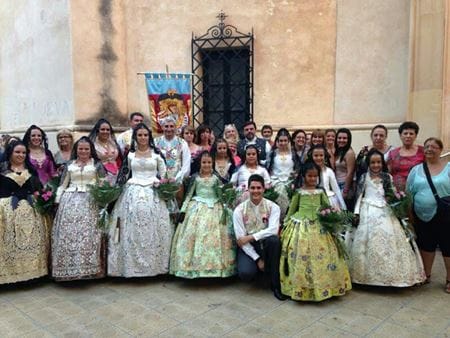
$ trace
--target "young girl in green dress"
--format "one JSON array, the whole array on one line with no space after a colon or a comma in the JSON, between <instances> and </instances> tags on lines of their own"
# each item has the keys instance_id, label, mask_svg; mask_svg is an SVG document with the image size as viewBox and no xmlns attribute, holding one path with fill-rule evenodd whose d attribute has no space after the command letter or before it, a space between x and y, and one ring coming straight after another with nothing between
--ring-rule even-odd
<instances>
[{"instance_id":1,"label":"young girl in green dress","mask_svg":"<svg viewBox=\"0 0 450 338\"><path fill-rule=\"evenodd\" d=\"M331 297L344 295L346 291L351 290L351 282L349 272L344 258L339 255L331 234L324 229L319 222L317 214L321 207L330 206L325 190L317 188L320 175L320 168L316 163L306 162L300 175L301 188L297 190L292 198L281 236L281 255L280 268L281 292L294 300L309 301L321 301Z\"/></svg>"},{"instance_id":2,"label":"young girl in green dress","mask_svg":"<svg viewBox=\"0 0 450 338\"><path fill-rule=\"evenodd\" d=\"M228 277L236 274L236 247L233 227L231 217L227 217L227 224L221 224L221 217L223 208L217 197L216 188L223 183L213 171L213 164L211 155L206 151L199 155L200 165L199 173L194 175L191 180L187 195L180 211L182 215L185 213L184 221L178 225L173 239L170 262L170 273L179 277L190 278L213 277Z\"/></svg>"}]
</instances>

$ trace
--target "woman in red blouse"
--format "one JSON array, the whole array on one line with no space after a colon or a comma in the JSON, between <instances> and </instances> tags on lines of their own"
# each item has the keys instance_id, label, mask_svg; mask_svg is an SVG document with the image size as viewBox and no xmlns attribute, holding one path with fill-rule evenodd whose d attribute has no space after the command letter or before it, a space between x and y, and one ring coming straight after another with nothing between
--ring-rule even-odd
<instances>
[{"instance_id":1,"label":"woman in red blouse","mask_svg":"<svg viewBox=\"0 0 450 338\"><path fill-rule=\"evenodd\" d=\"M415 143L419 130L419 126L414 122L408 121L401 124L398 130L399 130L400 138L402 142L402 146L394 149L389 153L388 160L388 165L389 171L393 177L393 182L398 191L405 191L406 180L409 172L412 167L423 162L424 160L424 147L416 144Z\"/></svg>"}]
</instances>

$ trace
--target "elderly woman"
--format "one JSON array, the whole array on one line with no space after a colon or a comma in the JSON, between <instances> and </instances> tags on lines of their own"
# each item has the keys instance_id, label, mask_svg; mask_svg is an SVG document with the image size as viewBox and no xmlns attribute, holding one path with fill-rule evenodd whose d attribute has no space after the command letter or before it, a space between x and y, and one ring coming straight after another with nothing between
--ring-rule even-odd
<instances>
[{"instance_id":1,"label":"elderly woman","mask_svg":"<svg viewBox=\"0 0 450 338\"><path fill-rule=\"evenodd\" d=\"M427 139L424 144L424 148L425 162L414 167L410 172L407 179L407 190L411 193L414 203L413 207L416 217L415 225L417 234L417 243L421 252L428 283L430 280L432 267L435 256L435 251L438 245L441 250L444 259L446 270L446 279L445 292L450 294L450 229L448 217L444 213L438 206L437 199L450 195L450 164L440 158L443 147L442 141L433 137ZM438 197L433 194L437 193ZM432 183L430 186L430 179Z\"/></svg>"},{"instance_id":2,"label":"elderly woman","mask_svg":"<svg viewBox=\"0 0 450 338\"><path fill-rule=\"evenodd\" d=\"M367 145L362 148L357 157L356 162L356 181L359 182L359 178L365 173L367 172L366 158L368 153L371 149L375 149L381 152L384 156L384 160L387 161L390 152L393 148L393 146L387 144L386 141L388 133L387 128L383 125L380 124L373 127L370 134L372 145Z\"/></svg>"},{"instance_id":3,"label":"elderly woman","mask_svg":"<svg viewBox=\"0 0 450 338\"><path fill-rule=\"evenodd\" d=\"M56 136L58 148L59 148L55 155L55 161L59 172L62 173L65 164L70 160L73 143L73 135L69 129L62 129L58 131Z\"/></svg>"},{"instance_id":4,"label":"elderly woman","mask_svg":"<svg viewBox=\"0 0 450 338\"><path fill-rule=\"evenodd\" d=\"M419 131L419 126L414 122L408 121L401 124L398 130L400 135L400 138L402 142L402 146L394 149L389 152L387 163L388 165L389 171L393 177L393 182L398 191L404 191L408 174L412 167L423 162L424 160L424 150L422 146L415 144L416 139Z\"/></svg>"}]
</instances>

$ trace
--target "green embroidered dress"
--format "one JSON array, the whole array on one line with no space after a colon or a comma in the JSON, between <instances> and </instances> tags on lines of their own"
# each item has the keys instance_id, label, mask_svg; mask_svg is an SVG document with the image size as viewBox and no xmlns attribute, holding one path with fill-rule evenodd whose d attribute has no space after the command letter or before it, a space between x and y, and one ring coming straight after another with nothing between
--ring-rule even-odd
<instances>
[{"instance_id":1,"label":"green embroidered dress","mask_svg":"<svg viewBox=\"0 0 450 338\"><path fill-rule=\"evenodd\" d=\"M204 178L197 176L191 186L182 207L180 212L186 212L184 222L178 225L173 239L170 262L170 273L179 277L190 278L213 277L228 277L236 274L236 246L231 217L228 217L228 224L220 224L223 207L218 201L215 190L215 186L220 183L219 177L213 176Z\"/></svg>"},{"instance_id":2,"label":"green embroidered dress","mask_svg":"<svg viewBox=\"0 0 450 338\"><path fill-rule=\"evenodd\" d=\"M281 255L280 268L281 290L283 294L290 296L293 300L312 301L321 301L330 297L344 295L346 291L351 289L351 281L347 265L343 258L339 257L338 252L331 235L324 230L317 219L317 213L321 206L329 205L328 199L324 191L318 189L313 191L297 190L292 198L281 237Z\"/></svg>"}]
</instances>

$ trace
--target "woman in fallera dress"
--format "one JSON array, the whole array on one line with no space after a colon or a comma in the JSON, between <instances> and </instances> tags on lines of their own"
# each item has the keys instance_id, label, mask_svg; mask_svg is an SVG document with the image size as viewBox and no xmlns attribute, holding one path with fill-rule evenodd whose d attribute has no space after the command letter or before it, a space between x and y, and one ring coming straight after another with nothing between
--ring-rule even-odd
<instances>
[{"instance_id":1,"label":"woman in fallera dress","mask_svg":"<svg viewBox=\"0 0 450 338\"><path fill-rule=\"evenodd\" d=\"M57 176L56 166L54 158L51 152L48 148L48 140L46 134L42 129L35 125L31 125L24 134L23 141L28 150L28 154L29 162L37 173L42 185L46 185L53 177Z\"/></svg>"},{"instance_id":2,"label":"woman in fallera dress","mask_svg":"<svg viewBox=\"0 0 450 338\"><path fill-rule=\"evenodd\" d=\"M350 248L350 270L353 283L383 286L405 287L412 286L425 280L425 274L419 250L413 238L408 239L404 229L386 201L385 195L388 190L394 192L392 178L388 173L383 153L376 149L371 149L366 156L368 172L362 175L358 187L358 197L354 213L359 216L359 224L354 234L354 238Z\"/></svg>"},{"instance_id":3,"label":"woman in fallera dress","mask_svg":"<svg viewBox=\"0 0 450 338\"><path fill-rule=\"evenodd\" d=\"M274 189L278 194L277 200L275 201L280 207L280 219L283 220L289 206L289 190L295 178L295 172L299 170L299 162L296 153L291 149L292 139L287 129L281 128L276 135L273 148L269 154L266 164Z\"/></svg>"},{"instance_id":4,"label":"woman in fallera dress","mask_svg":"<svg viewBox=\"0 0 450 338\"><path fill-rule=\"evenodd\" d=\"M237 204L245 200L249 197L248 188L248 178L253 174L257 174L263 177L265 182L266 186L270 186L271 180L266 168L260 165L259 156L259 152L255 145L248 145L245 150L244 158L243 160L244 162L232 176L230 181L238 190L241 195L238 199Z\"/></svg>"},{"instance_id":5,"label":"woman in fallera dress","mask_svg":"<svg viewBox=\"0 0 450 338\"><path fill-rule=\"evenodd\" d=\"M23 142L14 141L6 147L5 155L6 161L1 169L0 178L0 284L11 283L32 279L47 275L49 242L48 230L44 219L32 206L32 195L42 187L37 174L26 158L26 148Z\"/></svg>"},{"instance_id":6,"label":"woman in fallera dress","mask_svg":"<svg viewBox=\"0 0 450 338\"><path fill-rule=\"evenodd\" d=\"M343 257L339 256L337 248L331 234L324 230L318 219L317 214L321 207L329 206L329 202L326 194L323 189L317 188L321 169L317 164L307 161L302 168L300 184L301 188L294 192L281 236L281 251L280 268L281 292L294 300L309 301L321 301L336 296L342 296L352 287L347 265Z\"/></svg>"},{"instance_id":7,"label":"woman in fallera dress","mask_svg":"<svg viewBox=\"0 0 450 338\"><path fill-rule=\"evenodd\" d=\"M115 137L114 131L109 121L102 118L97 121L89 135L89 138L95 146L96 153L107 173L107 179L111 184L115 183L122 161L122 157L120 148Z\"/></svg>"},{"instance_id":8,"label":"woman in fallera dress","mask_svg":"<svg viewBox=\"0 0 450 338\"><path fill-rule=\"evenodd\" d=\"M342 195L336 179L335 175L333 171L330 167L330 160L329 155L324 145L316 145L311 148L308 157L322 169L320 174L321 180L321 186L325 191L332 207L341 210L347 210L347 208Z\"/></svg>"},{"instance_id":9,"label":"woman in fallera dress","mask_svg":"<svg viewBox=\"0 0 450 338\"><path fill-rule=\"evenodd\" d=\"M67 165L62 175L55 202L59 204L54 223L52 234L52 277L58 281L99 278L104 277L105 273L105 247L102 232L97 226L99 215L99 208L89 192L89 186L105 178L106 173L96 154L94 146L90 139L84 136L75 143L72 153L72 159Z\"/></svg>"},{"instance_id":10,"label":"woman in fallera dress","mask_svg":"<svg viewBox=\"0 0 450 338\"><path fill-rule=\"evenodd\" d=\"M192 176L190 186L186 197L180 212L185 215L184 220L177 228L173 241L171 254L170 273L179 277L190 278L213 277L230 277L236 273L236 247L231 214L226 219L226 224L221 224L223 208L217 197L216 189L222 184L219 177L213 173L212 156L207 152L203 152L200 156L200 170L198 174Z\"/></svg>"},{"instance_id":11,"label":"woman in fallera dress","mask_svg":"<svg viewBox=\"0 0 450 338\"><path fill-rule=\"evenodd\" d=\"M169 213L165 201L160 198L155 188L166 174L166 167L165 162L159 151L155 146L150 129L145 124L141 123L135 127L133 132L131 148L122 166L118 179L119 184L125 183L124 189L116 203L112 214L109 231L108 258L108 276L136 277L153 276L167 273L169 269L170 250L174 229L169 217Z\"/></svg>"},{"instance_id":12,"label":"woman in fallera dress","mask_svg":"<svg viewBox=\"0 0 450 338\"><path fill-rule=\"evenodd\" d=\"M228 146L227 140L222 139L218 139L213 145L211 149L211 155L213 159L213 169L216 171L223 183L227 183L231 178L232 174L236 171L236 167L232 153Z\"/></svg>"}]
</instances>

